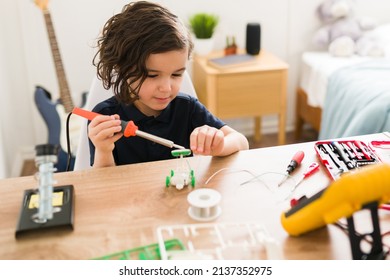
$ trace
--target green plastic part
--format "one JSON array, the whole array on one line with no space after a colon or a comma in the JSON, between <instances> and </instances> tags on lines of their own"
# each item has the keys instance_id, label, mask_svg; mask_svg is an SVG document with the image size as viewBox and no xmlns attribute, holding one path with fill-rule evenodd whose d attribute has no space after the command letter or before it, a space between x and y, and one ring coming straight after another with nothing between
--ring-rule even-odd
<instances>
[{"instance_id":1,"label":"green plastic part","mask_svg":"<svg viewBox=\"0 0 390 280\"><path fill-rule=\"evenodd\" d=\"M168 176L166 178L166 182L165 183L166 187L169 187L170 185L170 178L172 177Z\"/></svg>"},{"instance_id":2,"label":"green plastic part","mask_svg":"<svg viewBox=\"0 0 390 280\"><path fill-rule=\"evenodd\" d=\"M122 251L112 254L92 259L94 260L161 260L160 248L158 243L149 245L136 248ZM166 251L174 250L179 251L184 251L185 247L179 239L172 239L164 242Z\"/></svg>"},{"instance_id":3,"label":"green plastic part","mask_svg":"<svg viewBox=\"0 0 390 280\"><path fill-rule=\"evenodd\" d=\"M191 178L191 186L194 187L195 187L195 178L193 175Z\"/></svg>"},{"instance_id":4,"label":"green plastic part","mask_svg":"<svg viewBox=\"0 0 390 280\"><path fill-rule=\"evenodd\" d=\"M191 150L189 149L180 149L176 150L172 150L171 152L172 156L176 157L183 156L187 156L191 154Z\"/></svg>"}]
</instances>

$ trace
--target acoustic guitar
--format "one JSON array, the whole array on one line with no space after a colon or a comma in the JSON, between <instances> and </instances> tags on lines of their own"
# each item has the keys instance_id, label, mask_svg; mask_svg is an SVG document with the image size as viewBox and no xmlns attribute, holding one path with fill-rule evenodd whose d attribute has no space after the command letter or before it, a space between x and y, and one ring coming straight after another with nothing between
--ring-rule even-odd
<instances>
[{"instance_id":1,"label":"acoustic guitar","mask_svg":"<svg viewBox=\"0 0 390 280\"><path fill-rule=\"evenodd\" d=\"M36 5L41 9L43 13L47 31L59 87L59 99L53 102L50 92L41 86L36 86L34 97L35 102L38 109L45 122L48 129L48 144L59 145L58 161L56 167L58 172L67 171L68 159L66 124L66 120L69 113L73 110L74 106L70 92L64 69L52 21L50 13L48 9L48 0L34 0ZM72 118L69 122L69 133L71 152L71 161L69 166L69 170L73 170L74 161L78 143L80 128L83 122L78 118ZM83 93L81 107L83 107L86 101L86 97L87 93Z\"/></svg>"}]
</instances>

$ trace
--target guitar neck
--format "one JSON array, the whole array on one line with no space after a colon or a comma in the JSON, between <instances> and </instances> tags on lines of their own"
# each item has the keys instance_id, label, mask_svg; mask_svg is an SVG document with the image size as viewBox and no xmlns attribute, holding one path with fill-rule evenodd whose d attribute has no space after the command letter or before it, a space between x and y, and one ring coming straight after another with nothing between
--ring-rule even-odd
<instances>
[{"instance_id":1,"label":"guitar neck","mask_svg":"<svg viewBox=\"0 0 390 280\"><path fill-rule=\"evenodd\" d=\"M63 65L56 38L52 21L51 16L48 10L44 10L43 12L47 30L48 35L56 72L59 87L60 95L61 102L64 107L67 114L73 110L74 106L70 93Z\"/></svg>"}]
</instances>

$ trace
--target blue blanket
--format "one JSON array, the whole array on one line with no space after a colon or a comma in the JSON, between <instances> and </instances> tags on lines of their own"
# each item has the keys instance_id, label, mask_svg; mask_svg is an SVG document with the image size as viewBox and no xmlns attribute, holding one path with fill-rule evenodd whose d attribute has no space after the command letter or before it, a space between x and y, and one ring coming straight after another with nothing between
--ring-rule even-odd
<instances>
[{"instance_id":1,"label":"blue blanket","mask_svg":"<svg viewBox=\"0 0 390 280\"><path fill-rule=\"evenodd\" d=\"M329 77L328 86L322 113L321 128L319 136L321 140L334 138L354 136L358 135L376 133L386 131L390 131L390 60L382 59L369 60L370 61L340 69L335 72Z\"/></svg>"}]
</instances>

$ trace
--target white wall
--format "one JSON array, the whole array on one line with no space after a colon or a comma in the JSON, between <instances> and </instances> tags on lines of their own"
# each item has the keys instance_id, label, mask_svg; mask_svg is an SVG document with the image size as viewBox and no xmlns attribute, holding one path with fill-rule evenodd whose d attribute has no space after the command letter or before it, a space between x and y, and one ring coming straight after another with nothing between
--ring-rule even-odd
<instances>
[{"instance_id":1,"label":"white wall","mask_svg":"<svg viewBox=\"0 0 390 280\"><path fill-rule=\"evenodd\" d=\"M0 111L1 133L0 138L3 145L4 156L1 160L5 162L5 166L0 166L6 176L10 176L14 160L19 147L27 145L34 145L34 141L35 135L42 132L34 130L35 123L32 120L33 104L29 90L29 85L27 82L28 72L26 68L26 62L24 58L24 53L23 36L21 30L21 23L19 9L15 0L2 0L0 3L0 16L1 20L0 29L0 69L0 84L1 98L2 102Z\"/></svg>"},{"instance_id":2,"label":"white wall","mask_svg":"<svg viewBox=\"0 0 390 280\"><path fill-rule=\"evenodd\" d=\"M54 97L58 99L58 86L42 13L33 1L19 0L1 0L0 5L0 43L0 87L2 99L0 142L3 146L5 168L0 166L0 175L15 176L15 162L20 152L45 142L47 137L47 129L33 101L33 97L35 85L41 85L48 89ZM231 0L163 0L155 2L162 2L186 22L190 14L201 11L210 12L220 15L220 21L218 28L215 48L223 48L226 35L236 35L238 46L245 47L245 25L251 21L260 22L262 27L261 47L272 52L290 64L288 95L288 129L294 125L295 90L299 76L300 56L303 51L311 48L310 40L313 33L320 25L313 11L322 0ZM89 88L95 70L91 62L95 51L93 45L105 21L115 13L119 12L128 1L122 0L50 0L49 7L69 86L76 105L80 104L81 93ZM390 10L390 2L381 0L355 0L359 3L358 14L377 17L380 22L390 21L386 11ZM232 125L240 127L244 132L251 131L251 123L246 120L232 120ZM265 130L276 131L276 119L266 117Z\"/></svg>"}]
</instances>

